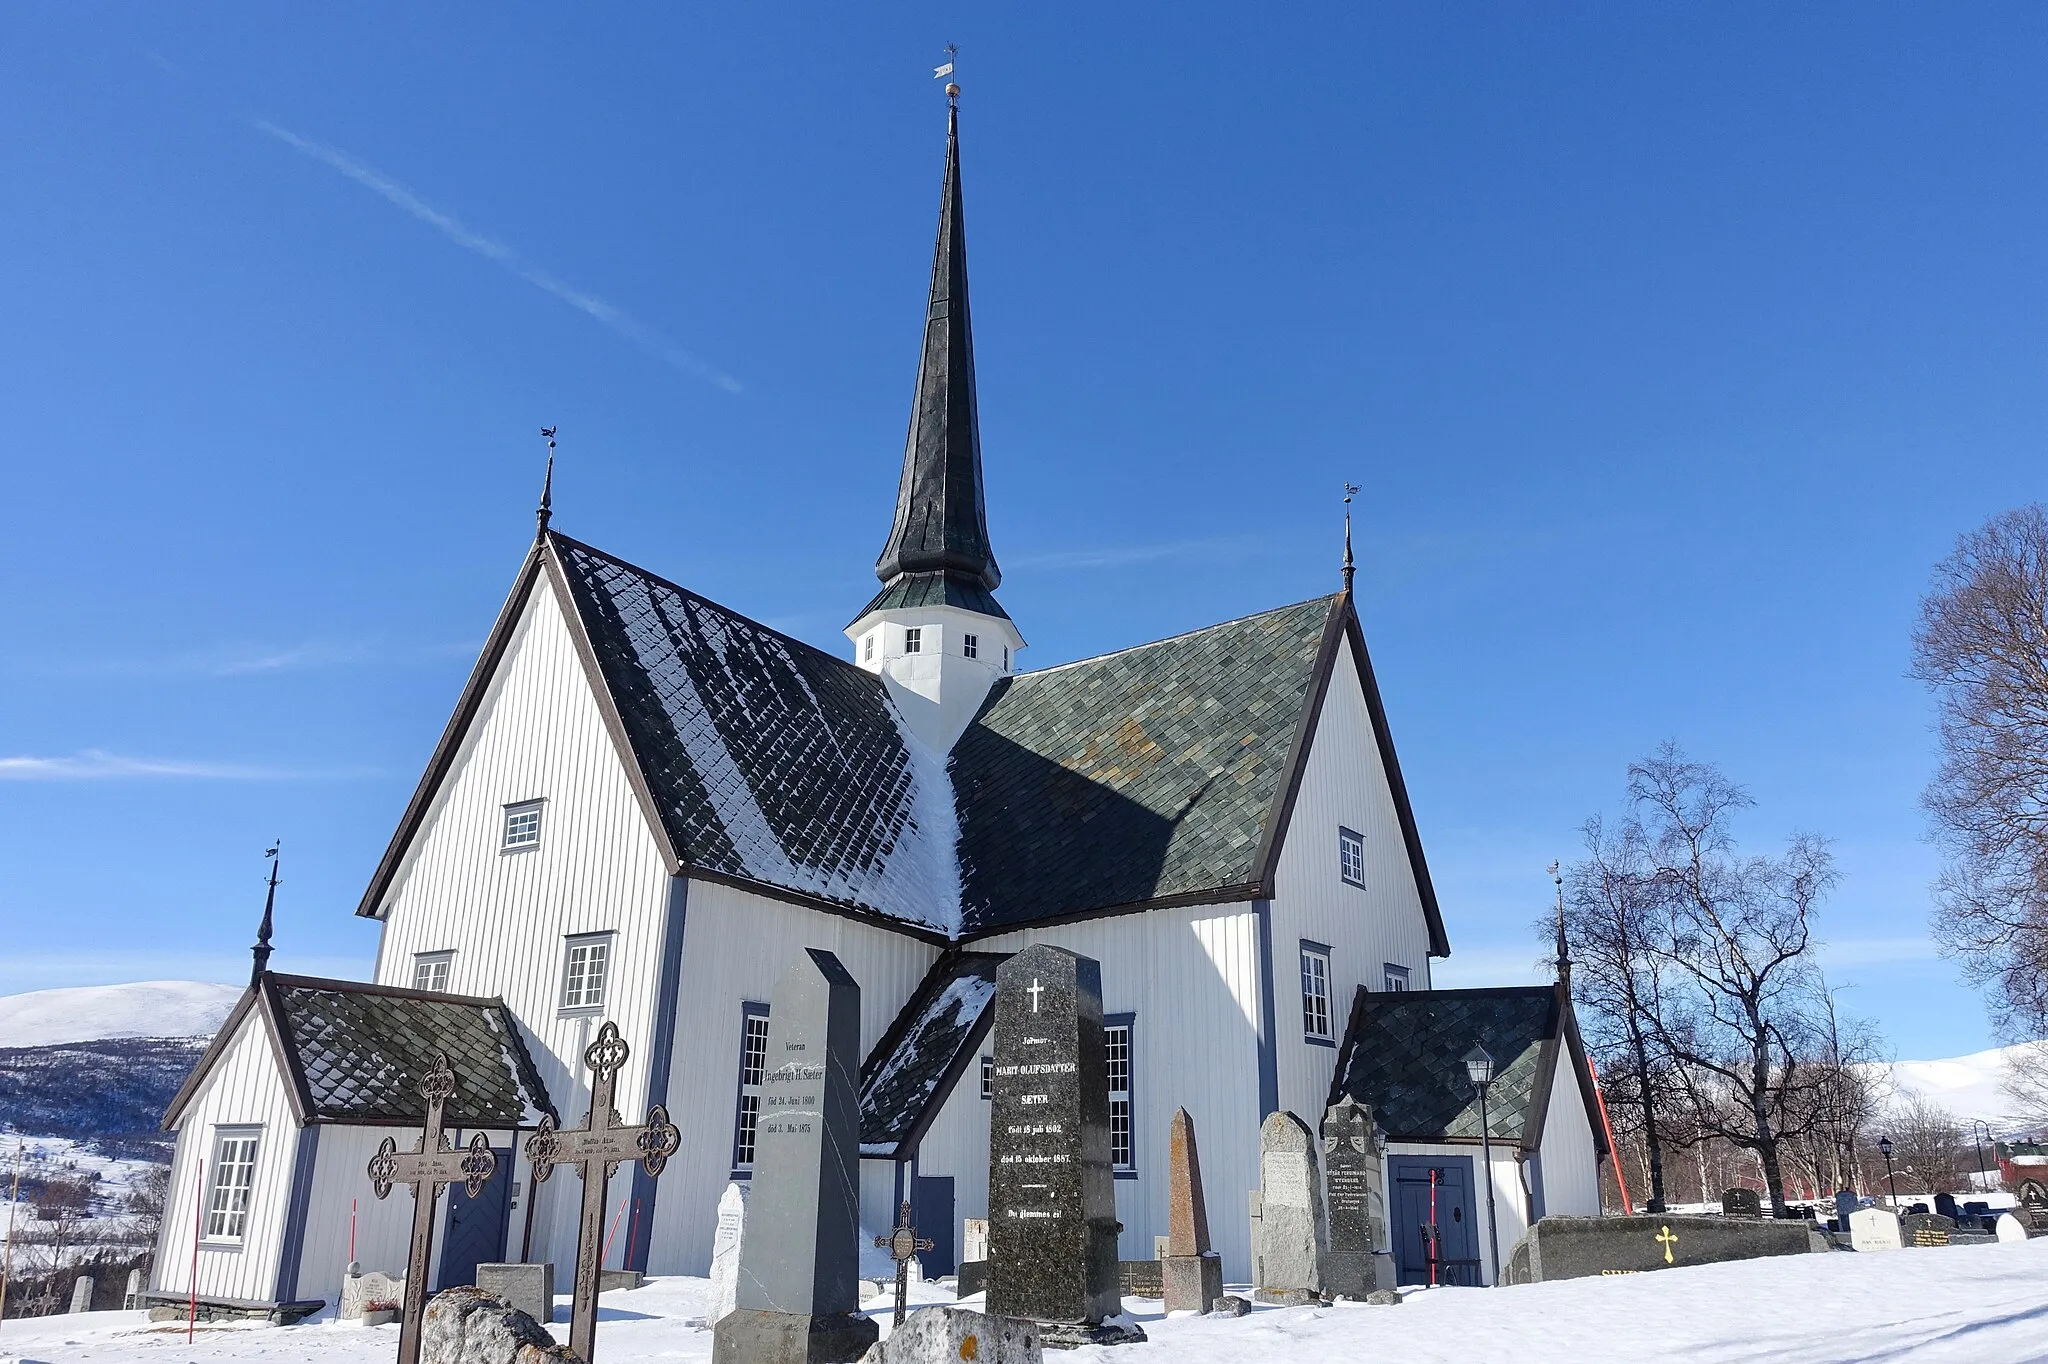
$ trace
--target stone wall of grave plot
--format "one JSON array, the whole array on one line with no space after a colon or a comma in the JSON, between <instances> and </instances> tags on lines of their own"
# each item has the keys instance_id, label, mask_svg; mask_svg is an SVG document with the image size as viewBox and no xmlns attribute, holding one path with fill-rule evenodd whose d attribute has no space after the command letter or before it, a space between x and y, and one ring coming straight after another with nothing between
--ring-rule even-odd
<instances>
[{"instance_id":1,"label":"stone wall of grave plot","mask_svg":"<svg viewBox=\"0 0 2048 1364\"><path fill-rule=\"evenodd\" d=\"M1245 1282L1251 1273L1247 1195L1258 1183L1259 1076L1262 1002L1257 915L1249 903L1150 911L1008 934L974 943L975 950L1009 952L1042 941L1097 959L1101 966L1105 1015L1134 1015L1134 1177L1115 1180L1122 1259L1153 1259L1153 1238L1169 1231L1166 1191L1168 1132L1174 1108L1184 1105L1196 1120L1214 1244L1230 1282ZM956 1178L956 1219L987 1216L988 1105L979 1098L979 1057L974 1059L919 1148L919 1173Z\"/></svg>"},{"instance_id":2,"label":"stone wall of grave plot","mask_svg":"<svg viewBox=\"0 0 2048 1364\"><path fill-rule=\"evenodd\" d=\"M1671 1216L1631 1216L1604 1218L1547 1217L1539 1221L1527 1246L1528 1275L1535 1282L1615 1274L1648 1272L1731 1260L1809 1253L1811 1245L1807 1222Z\"/></svg>"}]
</instances>

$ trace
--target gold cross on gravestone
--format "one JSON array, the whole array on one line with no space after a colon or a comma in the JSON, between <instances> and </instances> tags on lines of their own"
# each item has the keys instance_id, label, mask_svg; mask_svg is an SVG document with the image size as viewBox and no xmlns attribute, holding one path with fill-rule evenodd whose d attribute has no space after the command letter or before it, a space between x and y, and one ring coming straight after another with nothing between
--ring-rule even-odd
<instances>
[{"instance_id":1,"label":"gold cross on gravestone","mask_svg":"<svg viewBox=\"0 0 2048 1364\"><path fill-rule=\"evenodd\" d=\"M366 1167L377 1198L384 1199L398 1182L412 1185L415 1202L397 1364L417 1364L433 1238L436 1197L441 1186L461 1181L470 1197L475 1200L496 1171L496 1158L484 1133L476 1132L466 1150L448 1145L443 1129L444 1104L455 1094L456 1078L444 1053L435 1052L431 1069L419 1080L418 1091L428 1104L423 1132L412 1153L399 1153L393 1137L386 1137Z\"/></svg>"},{"instance_id":2,"label":"gold cross on gravestone","mask_svg":"<svg viewBox=\"0 0 2048 1364\"><path fill-rule=\"evenodd\" d=\"M894 1325L899 1327L904 1323L907 1305L908 1264L917 1252L935 1249L935 1241L920 1238L911 1222L912 1208L908 1200L900 1203L898 1224L889 1236L873 1238L877 1248L887 1248L896 1265Z\"/></svg>"},{"instance_id":3,"label":"gold cross on gravestone","mask_svg":"<svg viewBox=\"0 0 2048 1364\"><path fill-rule=\"evenodd\" d=\"M608 1180L621 1163L637 1159L650 1177L659 1177L681 1140L663 1105L652 1106L642 1126L624 1126L613 1103L617 1074L631 1053L615 1023L607 1021L584 1054L584 1063L593 1073L589 1113L584 1129L559 1131L552 1118L544 1118L525 1146L535 1186L547 1180L556 1165L575 1165L584 1183L569 1348L585 1364L592 1361L603 1246L603 1226Z\"/></svg>"},{"instance_id":4,"label":"gold cross on gravestone","mask_svg":"<svg viewBox=\"0 0 2048 1364\"><path fill-rule=\"evenodd\" d=\"M1663 1248L1665 1262L1670 1265L1675 1262L1672 1248L1677 1244L1679 1239L1671 1230L1668 1225L1664 1225L1655 1239Z\"/></svg>"}]
</instances>

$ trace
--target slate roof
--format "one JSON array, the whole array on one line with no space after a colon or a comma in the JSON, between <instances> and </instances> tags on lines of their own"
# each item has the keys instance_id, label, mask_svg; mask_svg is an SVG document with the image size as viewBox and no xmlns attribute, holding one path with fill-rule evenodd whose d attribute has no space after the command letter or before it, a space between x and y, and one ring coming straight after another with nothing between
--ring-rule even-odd
<instances>
[{"instance_id":1,"label":"slate roof","mask_svg":"<svg viewBox=\"0 0 2048 1364\"><path fill-rule=\"evenodd\" d=\"M301 1121L414 1127L424 1121L426 1107L416 1089L437 1051L446 1053L457 1089L443 1110L448 1127L510 1128L530 1125L554 1109L509 1009L500 1000L384 987L358 982L266 974L242 998L166 1112L165 1127L171 1126L253 1009L260 1010Z\"/></svg>"},{"instance_id":2,"label":"slate roof","mask_svg":"<svg viewBox=\"0 0 2048 1364\"><path fill-rule=\"evenodd\" d=\"M1347 1096L1368 1107L1391 1140L1425 1142L1480 1140L1479 1106L1462 1059L1478 1042L1495 1058L1495 1077L1487 1099L1492 1139L1533 1149L1539 1142L1556 1070L1555 1059L1571 1025L1556 987L1531 987L1401 992L1357 992L1337 1063L1329 1102ZM1574 1046L1574 1069L1579 1075L1598 1143L1604 1150L1597 1113L1592 1113L1583 1062Z\"/></svg>"},{"instance_id":3,"label":"slate roof","mask_svg":"<svg viewBox=\"0 0 2048 1364\"><path fill-rule=\"evenodd\" d=\"M915 608L936 605L944 605L1010 620L1007 612L990 592L977 583L966 581L953 574L906 574L891 581L854 616L856 622L877 611L902 607Z\"/></svg>"},{"instance_id":4,"label":"slate roof","mask_svg":"<svg viewBox=\"0 0 2048 1364\"><path fill-rule=\"evenodd\" d=\"M862 1156L906 1159L992 1024L996 971L1008 954L949 952L939 958L862 1067L860 1098Z\"/></svg>"},{"instance_id":5,"label":"slate roof","mask_svg":"<svg viewBox=\"0 0 2048 1364\"><path fill-rule=\"evenodd\" d=\"M953 749L953 778L961 809L964 916L971 932L999 930L1047 918L1255 884L1262 874L1256 857L1278 806L1297 730L1313 690L1318 656L1339 599L1325 596L1086 661L1005 679Z\"/></svg>"}]
</instances>

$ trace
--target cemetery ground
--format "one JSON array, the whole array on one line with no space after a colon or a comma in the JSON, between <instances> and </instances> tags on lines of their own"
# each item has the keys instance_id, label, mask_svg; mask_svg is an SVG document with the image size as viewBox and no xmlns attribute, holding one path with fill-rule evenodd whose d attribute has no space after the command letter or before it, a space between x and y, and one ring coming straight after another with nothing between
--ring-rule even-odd
<instances>
[{"instance_id":1,"label":"cemetery ground","mask_svg":"<svg viewBox=\"0 0 2048 1364\"><path fill-rule=\"evenodd\" d=\"M1125 1300L1151 1338L1145 1343L1047 1354L1076 1363L1295 1364L1368 1358L1451 1364L1588 1364L1592 1361L1824 1362L1956 1359L1988 1364L2048 1359L2048 1240L1878 1254L1842 1252L1712 1264L1661 1272L1489 1289L1411 1289L1401 1306L1258 1307L1241 1319L1161 1315L1157 1300ZM318 1319L298 1326L203 1326L188 1346L183 1324L149 1323L140 1312L103 1312L6 1322L0 1329L0 1359L67 1364L209 1364L213 1361L309 1361L313 1364L386 1364L395 1350L398 1327L351 1328ZM713 1334L702 1324L712 1291L707 1279L671 1277L603 1297L598 1348L610 1360L709 1361ZM941 1283L913 1286L912 1306L953 1301ZM883 1292L863 1303L887 1334L893 1294ZM566 1340L566 1295L561 1296L553 1334Z\"/></svg>"}]
</instances>

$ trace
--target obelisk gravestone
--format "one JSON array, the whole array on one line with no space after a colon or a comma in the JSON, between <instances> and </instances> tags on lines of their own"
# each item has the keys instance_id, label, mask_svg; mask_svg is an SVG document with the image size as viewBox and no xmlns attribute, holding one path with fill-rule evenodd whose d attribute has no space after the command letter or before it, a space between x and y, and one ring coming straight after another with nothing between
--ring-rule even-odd
<instances>
[{"instance_id":1,"label":"obelisk gravestone","mask_svg":"<svg viewBox=\"0 0 2048 1364\"><path fill-rule=\"evenodd\" d=\"M858 1359L878 1337L878 1327L858 1312L859 986L831 952L806 948L771 992L767 1050L761 1083L755 1157L734 1309L714 1326L714 1364L825 1364Z\"/></svg>"},{"instance_id":2,"label":"obelisk gravestone","mask_svg":"<svg viewBox=\"0 0 2048 1364\"><path fill-rule=\"evenodd\" d=\"M1169 1230L1161 1268L1165 1311L1208 1312L1222 1295L1221 1260L1211 1246L1193 1117L1183 1108L1176 1110L1169 1128L1168 1194Z\"/></svg>"},{"instance_id":3,"label":"obelisk gravestone","mask_svg":"<svg viewBox=\"0 0 2048 1364\"><path fill-rule=\"evenodd\" d=\"M1286 1305L1299 1305L1319 1300L1324 1292L1322 1262L1328 1247L1326 1218L1314 1136L1302 1120L1289 1111L1271 1113L1261 1127L1261 1194L1255 1255L1258 1272L1254 1296L1258 1301Z\"/></svg>"},{"instance_id":4,"label":"obelisk gravestone","mask_svg":"<svg viewBox=\"0 0 2048 1364\"><path fill-rule=\"evenodd\" d=\"M1380 1287L1392 1288L1391 1273L1382 1284L1380 1247L1384 1239L1385 1214L1381 1149L1371 1111L1347 1096L1327 1110L1322 1123L1324 1181L1327 1197L1329 1251L1324 1262L1324 1290L1334 1296L1362 1299Z\"/></svg>"},{"instance_id":5,"label":"obelisk gravestone","mask_svg":"<svg viewBox=\"0 0 2048 1364\"><path fill-rule=\"evenodd\" d=\"M1018 951L999 968L996 981L989 1176L990 1263L987 1302L990 1314L1038 1320L1046 1344L1056 1348L1118 1337L1097 1328L1121 1310L1114 1187L1109 1161L1108 1082L1099 963L1064 949L1040 944Z\"/></svg>"}]
</instances>

